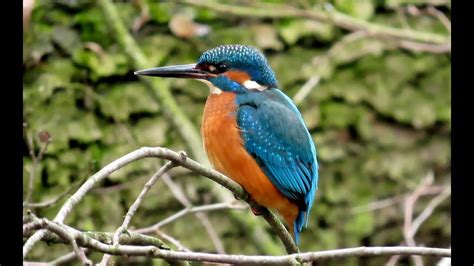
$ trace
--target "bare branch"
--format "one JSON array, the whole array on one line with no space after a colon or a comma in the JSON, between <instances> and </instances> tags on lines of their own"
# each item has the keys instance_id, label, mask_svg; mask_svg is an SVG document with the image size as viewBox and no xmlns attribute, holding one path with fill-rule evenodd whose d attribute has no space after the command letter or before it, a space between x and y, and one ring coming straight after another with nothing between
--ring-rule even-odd
<instances>
[{"instance_id":1,"label":"bare branch","mask_svg":"<svg viewBox=\"0 0 474 266\"><path fill-rule=\"evenodd\" d=\"M326 23L331 23L341 28L352 31L361 31L369 33L374 36L387 37L416 42L432 44L444 44L450 42L450 37L432 33L423 32L407 29L401 29L373 23L344 14L333 9L329 10L323 10L320 8L313 8L309 10L299 9L295 7L287 5L258 2L249 5L243 6L224 4L213 1L183 0L184 3L199 7L203 7L218 12L242 16L246 16L264 18L292 18L297 17L302 18L306 18Z\"/></svg>"},{"instance_id":2,"label":"bare branch","mask_svg":"<svg viewBox=\"0 0 474 266\"><path fill-rule=\"evenodd\" d=\"M144 228L133 230L134 232L143 234L147 234L152 233L159 229L165 225L172 223L180 218L192 213L205 212L220 210L227 209L237 209L241 210L247 208L246 206L240 206L231 202L232 203L220 203L186 208L151 226Z\"/></svg>"},{"instance_id":3,"label":"bare branch","mask_svg":"<svg viewBox=\"0 0 474 266\"><path fill-rule=\"evenodd\" d=\"M318 76L312 76L300 89L295 95L293 98L294 103L297 105L306 97L313 88L317 86L320 80L320 77Z\"/></svg>"},{"instance_id":4,"label":"bare branch","mask_svg":"<svg viewBox=\"0 0 474 266\"><path fill-rule=\"evenodd\" d=\"M24 206L28 204L31 198L33 190L34 181L36 176L36 172L43 157L51 140L50 138L49 138L45 141L38 154L36 155L34 151L34 138L28 136L27 132L25 132L25 136L27 140L27 144L31 159L32 159L32 165L29 174L29 179L27 193L25 199L23 203Z\"/></svg>"},{"instance_id":5,"label":"bare branch","mask_svg":"<svg viewBox=\"0 0 474 266\"><path fill-rule=\"evenodd\" d=\"M75 239L71 232L66 229L60 225L56 223L48 221L49 220L42 218L44 219L39 219L23 226L23 234L27 233L32 230L40 228L45 228L55 233L62 238L70 242L76 255L81 261L83 265L92 265L92 263L86 256L83 250L79 248Z\"/></svg>"},{"instance_id":6,"label":"bare branch","mask_svg":"<svg viewBox=\"0 0 474 266\"><path fill-rule=\"evenodd\" d=\"M370 211L373 211L381 209L397 204L401 203L408 195L397 195L397 196L375 201L370 203L366 205L357 206L351 209L351 213L358 213ZM439 186L431 186L422 191L423 192L419 195L421 196L434 195L442 193L445 189L445 186L441 186L437 185Z\"/></svg>"},{"instance_id":7,"label":"bare branch","mask_svg":"<svg viewBox=\"0 0 474 266\"><path fill-rule=\"evenodd\" d=\"M406 244L413 247L417 246L416 242L414 238L418 230L421 225L432 213L437 206L445 199L451 194L450 186L443 187L442 193L433 198L420 215L413 221L414 210L416 203L420 196L429 191L433 182L434 178L433 173L429 172L422 180L415 190L408 196L406 196L404 208L404 219L403 234ZM387 263L388 266L396 265L397 261L398 263L399 256L392 256ZM420 256L416 256L412 256L416 266L420 266L424 264Z\"/></svg>"},{"instance_id":8,"label":"bare branch","mask_svg":"<svg viewBox=\"0 0 474 266\"><path fill-rule=\"evenodd\" d=\"M164 174L171 169L176 166L173 162L169 161L154 174L145 185L141 192L132 205L129 209L122 224L116 231L113 238L113 244L118 246L121 234L127 231L127 230L132 218L135 214L144 198L146 194L151 188L158 179ZM104 255L102 260L101 265L107 265L108 260L110 259L110 255Z\"/></svg>"},{"instance_id":9,"label":"bare branch","mask_svg":"<svg viewBox=\"0 0 474 266\"><path fill-rule=\"evenodd\" d=\"M74 206L99 182L112 173L134 161L144 158L148 158L152 157L166 159L172 161L176 164L186 168L210 179L220 184L228 189L241 199L246 201L252 206L258 207L258 205L254 202L240 185L217 171L210 169L187 157L165 148L157 147L143 147L123 156L107 165L91 177L64 203L54 220L56 222L63 222ZM283 225L276 216L265 208L263 207L262 216L270 225L281 239L289 253L297 253L298 249L294 243L291 236ZM23 247L23 256L25 257L34 245L47 233L43 230L37 232L32 236L28 240Z\"/></svg>"},{"instance_id":10,"label":"bare branch","mask_svg":"<svg viewBox=\"0 0 474 266\"><path fill-rule=\"evenodd\" d=\"M74 233L76 237L80 235L81 236L75 240L81 247L90 248L95 247L89 243L82 237L86 237L102 243L107 244L113 245L113 239L114 233L109 232L87 231L80 231L64 224L59 224L65 228L69 231ZM152 246L156 247L160 249L164 249L169 250L170 248L161 240L157 238L151 236L140 234L134 232L130 232L127 234L122 234L120 237L120 241L123 245L138 246ZM68 241L54 233L46 230L46 234L43 240L49 243L58 243L67 244ZM35 228L28 225L30 227L25 232L24 237L29 236Z\"/></svg>"},{"instance_id":11,"label":"bare branch","mask_svg":"<svg viewBox=\"0 0 474 266\"><path fill-rule=\"evenodd\" d=\"M182 245L179 241L167 234L159 230L156 230L155 233L161 237L163 239L173 244L179 251L192 252L190 249Z\"/></svg>"},{"instance_id":12,"label":"bare branch","mask_svg":"<svg viewBox=\"0 0 474 266\"><path fill-rule=\"evenodd\" d=\"M113 239L114 244L118 244L120 235L127 229L130 223L132 218L136 212L139 206L143 200L145 195L151 188L156 181L165 173L171 169L175 166L173 162L168 162L154 175L150 179L146 184L141 192L133 204L129 209L121 226L116 232Z\"/></svg>"},{"instance_id":13,"label":"bare branch","mask_svg":"<svg viewBox=\"0 0 474 266\"><path fill-rule=\"evenodd\" d=\"M402 40L395 43L400 47L409 50L420 52L427 52L439 54L452 52L451 51L451 44L450 42L442 44L430 44L420 43L409 41Z\"/></svg>"},{"instance_id":14,"label":"bare branch","mask_svg":"<svg viewBox=\"0 0 474 266\"><path fill-rule=\"evenodd\" d=\"M87 178L87 176L85 176L73 184L65 191L59 195L54 198L48 200L42 201L44 202L32 203L24 202L23 205L24 208L45 208L50 207L56 204L61 200L79 187Z\"/></svg>"},{"instance_id":15,"label":"bare branch","mask_svg":"<svg viewBox=\"0 0 474 266\"><path fill-rule=\"evenodd\" d=\"M70 188L58 196L52 199L46 200L42 202L32 203L24 202L23 205L24 208L44 208L49 207L54 205L70 193L73 187L70 187Z\"/></svg>"},{"instance_id":16,"label":"bare branch","mask_svg":"<svg viewBox=\"0 0 474 266\"><path fill-rule=\"evenodd\" d=\"M35 262L27 261L23 261L23 266L48 266L51 264L40 262ZM75 258L75 254L73 251L72 253Z\"/></svg>"},{"instance_id":17,"label":"bare branch","mask_svg":"<svg viewBox=\"0 0 474 266\"><path fill-rule=\"evenodd\" d=\"M409 234L411 237L415 237L414 236L423 222L430 217L436 207L447 198L451 195L451 186L447 186L443 192L431 200L430 202L419 216L413 221L410 229Z\"/></svg>"},{"instance_id":18,"label":"bare branch","mask_svg":"<svg viewBox=\"0 0 474 266\"><path fill-rule=\"evenodd\" d=\"M427 6L427 13L434 16L435 17L445 26L447 30L451 33L451 22L444 13L440 11L434 7L433 6L429 6L428 8Z\"/></svg>"},{"instance_id":19,"label":"bare branch","mask_svg":"<svg viewBox=\"0 0 474 266\"><path fill-rule=\"evenodd\" d=\"M425 9L421 9L417 7L414 5L410 5L406 7L406 9L407 13L411 15L416 16L424 15L426 14L434 17L440 21L447 30L451 33L451 23L449 19L445 14L437 9L432 5L430 5L426 8Z\"/></svg>"},{"instance_id":20,"label":"bare branch","mask_svg":"<svg viewBox=\"0 0 474 266\"><path fill-rule=\"evenodd\" d=\"M79 246L89 248L87 249L83 249L84 252L88 251L96 250L97 243L102 243L114 247L113 242L114 234L107 232L99 232L89 231L83 232L63 224L57 224L59 226L68 232L74 239ZM129 233L120 235L120 243L132 246L150 246L160 249L170 250L171 249L159 239L153 237L132 232L127 232ZM25 224L23 228L24 232L23 236L28 237L33 229L44 228L49 229L48 224L55 224L57 223L49 221L46 219L37 219L32 213L23 220L32 222ZM62 235L56 233L58 232L51 230L43 230L45 231L43 240L49 243L68 243L70 242L69 238L66 238ZM71 254L67 254L50 263L53 264L57 264L71 260ZM177 262L173 264L188 265L184 262ZM38 221L43 220L43 224Z\"/></svg>"},{"instance_id":21,"label":"bare branch","mask_svg":"<svg viewBox=\"0 0 474 266\"><path fill-rule=\"evenodd\" d=\"M133 256L142 256L160 258L167 260L190 261L195 261L219 263L260 264L258 265L269 264L296 264L331 259L359 256L405 255L435 256L446 257L451 257L451 250L449 249L418 247L361 247L315 252L311 252L281 256L258 256L230 255L190 252L171 251L162 249L152 246L140 246L122 245L118 246L105 244L89 237L85 234L81 234L76 231L70 230L73 238L80 244L86 243L88 247L96 251L112 255ZM47 225L52 224L45 219L41 219L47 222L41 226L50 230L56 230L56 228Z\"/></svg>"},{"instance_id":22,"label":"bare branch","mask_svg":"<svg viewBox=\"0 0 474 266\"><path fill-rule=\"evenodd\" d=\"M404 221L404 225L403 229L404 235L408 244L415 246L415 244L412 238L413 237L409 232L411 231L413 214L413 210L416 203L418 199L421 195L432 183L434 179L432 171L430 172L421 182L411 195L406 198L405 204L404 217L405 217Z\"/></svg>"},{"instance_id":23,"label":"bare branch","mask_svg":"<svg viewBox=\"0 0 474 266\"><path fill-rule=\"evenodd\" d=\"M76 255L73 251L62 256L57 258L54 260L47 263L45 264L48 265L59 265L67 263L74 260L74 259L78 257ZM86 248L82 248L81 246L81 248L86 255L90 252L90 250Z\"/></svg>"},{"instance_id":24,"label":"bare branch","mask_svg":"<svg viewBox=\"0 0 474 266\"><path fill-rule=\"evenodd\" d=\"M411 255L428 256L451 257L451 249L419 247L359 247L335 250L315 252L310 252L281 256L259 256L229 255L191 252L171 251L165 246L161 244L162 242L155 238L134 233L121 235L120 240L124 245L117 246L112 244L113 233L87 232L82 232L68 226L51 222L46 219L38 219L23 226L25 234L32 230L42 228L46 229L46 240L63 243L66 241L96 251L112 255L129 256L140 256L160 258L170 261L196 261L217 263L246 264L297 264L316 261L349 257L395 255Z\"/></svg>"},{"instance_id":25,"label":"bare branch","mask_svg":"<svg viewBox=\"0 0 474 266\"><path fill-rule=\"evenodd\" d=\"M234 255L227 255L206 253L190 252L182 252L162 250L152 247L139 247L122 245L114 249L113 246L100 243L97 248L98 251L115 255L140 256L145 256L157 258L163 258L171 260L199 261L203 262L243 264L256 264L260 265L269 264L282 264L287 265L331 259L351 257L396 255L413 255L428 256L451 257L451 249L416 247L360 247L327 251L313 252L304 253L281 256L256 256Z\"/></svg>"},{"instance_id":26,"label":"bare branch","mask_svg":"<svg viewBox=\"0 0 474 266\"><path fill-rule=\"evenodd\" d=\"M194 212L195 215L201 223L207 232L216 250L220 254L225 254L224 246L223 245L213 227L209 219L205 213L199 212ZM191 203L182 190L178 185L173 182L169 175L163 176L163 181L167 184L170 189L175 197L188 209L193 207Z\"/></svg>"}]
</instances>

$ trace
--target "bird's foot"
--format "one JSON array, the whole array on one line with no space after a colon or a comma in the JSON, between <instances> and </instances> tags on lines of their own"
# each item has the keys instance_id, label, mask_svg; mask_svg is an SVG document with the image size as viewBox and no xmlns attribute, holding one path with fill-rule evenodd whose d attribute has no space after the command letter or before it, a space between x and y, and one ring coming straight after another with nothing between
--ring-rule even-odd
<instances>
[{"instance_id":1,"label":"bird's foot","mask_svg":"<svg viewBox=\"0 0 474 266\"><path fill-rule=\"evenodd\" d=\"M262 215L263 211L262 207L258 206L256 207L251 207L251 210L255 216L259 216Z\"/></svg>"}]
</instances>

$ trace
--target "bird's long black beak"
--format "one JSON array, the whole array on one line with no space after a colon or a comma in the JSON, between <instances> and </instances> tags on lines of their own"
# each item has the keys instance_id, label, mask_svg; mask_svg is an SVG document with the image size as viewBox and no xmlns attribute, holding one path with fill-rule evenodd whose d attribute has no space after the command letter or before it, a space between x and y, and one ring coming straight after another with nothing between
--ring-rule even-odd
<instances>
[{"instance_id":1,"label":"bird's long black beak","mask_svg":"<svg viewBox=\"0 0 474 266\"><path fill-rule=\"evenodd\" d=\"M214 75L208 72L201 70L195 66L197 64L186 64L188 65L183 65L169 66L153 68L138 71L134 72L136 76L137 75L152 76L160 77L181 78L204 79L214 76Z\"/></svg>"}]
</instances>

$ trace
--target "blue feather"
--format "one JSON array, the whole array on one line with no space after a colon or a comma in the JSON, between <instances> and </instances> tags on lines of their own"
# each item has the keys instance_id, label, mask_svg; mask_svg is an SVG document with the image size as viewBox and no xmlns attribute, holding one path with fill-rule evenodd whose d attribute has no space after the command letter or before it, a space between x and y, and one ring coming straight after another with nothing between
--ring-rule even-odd
<instances>
[{"instance_id":1,"label":"blue feather","mask_svg":"<svg viewBox=\"0 0 474 266\"><path fill-rule=\"evenodd\" d=\"M313 203L318 181L316 150L310 134L304 124L301 114L289 98L277 89L271 89L260 92L251 92L237 95L238 108L237 113L237 122L242 134L246 149L254 158L271 181L284 195L299 205L299 212L294 224L295 242L298 243L300 232L307 223L309 213Z\"/></svg>"}]
</instances>

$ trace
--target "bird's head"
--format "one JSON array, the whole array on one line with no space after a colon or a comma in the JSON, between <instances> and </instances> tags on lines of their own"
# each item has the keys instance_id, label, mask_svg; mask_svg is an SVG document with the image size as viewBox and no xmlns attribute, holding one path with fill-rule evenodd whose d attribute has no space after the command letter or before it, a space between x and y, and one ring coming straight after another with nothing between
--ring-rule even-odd
<instances>
[{"instance_id":1,"label":"bird's head","mask_svg":"<svg viewBox=\"0 0 474 266\"><path fill-rule=\"evenodd\" d=\"M264 55L256 49L250 46L242 45L222 45L215 48L205 51L199 58L196 64L170 66L147 69L135 72L136 75L141 75L180 78L190 78L202 81L209 85L211 92L216 93L223 91L242 93L250 91L260 91L278 86L275 76Z\"/></svg>"}]
</instances>

